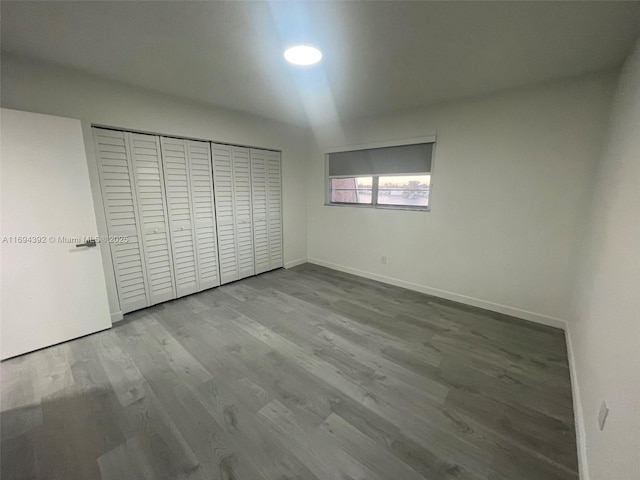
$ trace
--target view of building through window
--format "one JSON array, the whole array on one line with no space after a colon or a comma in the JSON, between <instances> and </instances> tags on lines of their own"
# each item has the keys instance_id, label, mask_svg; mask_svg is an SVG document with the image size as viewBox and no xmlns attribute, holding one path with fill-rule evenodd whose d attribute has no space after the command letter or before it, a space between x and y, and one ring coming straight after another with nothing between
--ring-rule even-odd
<instances>
[{"instance_id":1,"label":"view of building through window","mask_svg":"<svg viewBox=\"0 0 640 480\"><path fill-rule=\"evenodd\" d=\"M415 175L413 176L381 176L378 180L378 192L377 203L383 205L423 206L424 207L428 206L430 182L430 175Z\"/></svg>"}]
</instances>

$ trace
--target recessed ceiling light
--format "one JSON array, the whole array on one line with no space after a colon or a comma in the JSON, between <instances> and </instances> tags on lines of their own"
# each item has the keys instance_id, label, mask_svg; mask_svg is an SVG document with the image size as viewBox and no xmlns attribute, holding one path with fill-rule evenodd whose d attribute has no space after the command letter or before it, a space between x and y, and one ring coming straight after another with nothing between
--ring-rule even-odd
<instances>
[{"instance_id":1,"label":"recessed ceiling light","mask_svg":"<svg viewBox=\"0 0 640 480\"><path fill-rule=\"evenodd\" d=\"M319 62L322 58L322 53L316 48L308 46L296 46L287 49L284 53L284 56L287 61L295 65L305 66L312 65Z\"/></svg>"}]
</instances>

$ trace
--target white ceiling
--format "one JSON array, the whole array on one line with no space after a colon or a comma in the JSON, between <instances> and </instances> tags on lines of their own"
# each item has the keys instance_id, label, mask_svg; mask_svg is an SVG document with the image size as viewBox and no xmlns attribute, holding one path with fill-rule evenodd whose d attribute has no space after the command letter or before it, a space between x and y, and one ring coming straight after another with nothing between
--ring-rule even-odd
<instances>
[{"instance_id":1,"label":"white ceiling","mask_svg":"<svg viewBox=\"0 0 640 480\"><path fill-rule=\"evenodd\" d=\"M453 99L619 66L640 34L640 2L366 2L114 2L0 2L2 51L77 68L111 79L199 101L293 123L320 123L388 113ZM317 45L325 55L321 65L305 68L288 66L281 55L285 47L299 42Z\"/></svg>"}]
</instances>

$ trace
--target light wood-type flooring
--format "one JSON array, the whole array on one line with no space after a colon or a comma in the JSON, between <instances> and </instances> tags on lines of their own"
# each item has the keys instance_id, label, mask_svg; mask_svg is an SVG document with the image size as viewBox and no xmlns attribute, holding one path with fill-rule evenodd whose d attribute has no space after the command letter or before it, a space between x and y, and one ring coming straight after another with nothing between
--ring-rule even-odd
<instances>
[{"instance_id":1,"label":"light wood-type flooring","mask_svg":"<svg viewBox=\"0 0 640 480\"><path fill-rule=\"evenodd\" d=\"M569 372L563 331L307 264L288 270L279 270L132 313L112 329L6 361L1 364L1 479L119 480L156 479L284 480L289 479L443 480L447 479L540 480L577 479L576 449Z\"/></svg>"}]
</instances>

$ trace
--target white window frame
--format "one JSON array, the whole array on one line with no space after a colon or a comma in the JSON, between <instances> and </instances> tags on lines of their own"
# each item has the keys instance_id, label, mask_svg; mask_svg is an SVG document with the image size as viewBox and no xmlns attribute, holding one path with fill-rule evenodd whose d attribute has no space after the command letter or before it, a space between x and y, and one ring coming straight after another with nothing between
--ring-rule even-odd
<instances>
[{"instance_id":1,"label":"white window frame","mask_svg":"<svg viewBox=\"0 0 640 480\"><path fill-rule=\"evenodd\" d=\"M332 147L324 151L325 163L325 206L336 207L348 207L391 210L401 210L425 212L431 211L432 206L433 180L435 159L436 141L436 136L427 136L404 140L396 140L358 145L354 145L339 147ZM337 203L331 202L331 178L353 178L353 175L343 177L339 176L329 177L329 154L350 151L412 145L424 143L433 143L433 151L431 161L430 181L429 188L428 206L388 205L377 203L378 185L379 176L387 177L396 175L401 176L410 176L410 173L377 175L360 175L363 177L373 177L372 184L372 204L348 203ZM419 172L414 175L424 175L428 172Z\"/></svg>"}]
</instances>

